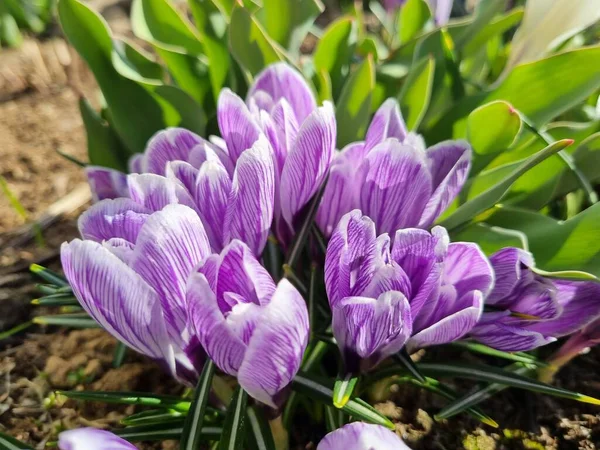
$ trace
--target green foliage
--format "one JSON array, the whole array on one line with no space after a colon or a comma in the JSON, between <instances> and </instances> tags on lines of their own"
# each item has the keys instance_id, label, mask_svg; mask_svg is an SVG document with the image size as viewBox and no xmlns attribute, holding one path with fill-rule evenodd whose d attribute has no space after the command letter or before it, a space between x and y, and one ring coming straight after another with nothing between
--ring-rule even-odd
<instances>
[{"instance_id":1,"label":"green foliage","mask_svg":"<svg viewBox=\"0 0 600 450\"><path fill-rule=\"evenodd\" d=\"M36 34L43 33L52 20L55 0L3 0L0 4L0 46L16 47L21 44L23 37L21 31L30 32Z\"/></svg>"}]
</instances>

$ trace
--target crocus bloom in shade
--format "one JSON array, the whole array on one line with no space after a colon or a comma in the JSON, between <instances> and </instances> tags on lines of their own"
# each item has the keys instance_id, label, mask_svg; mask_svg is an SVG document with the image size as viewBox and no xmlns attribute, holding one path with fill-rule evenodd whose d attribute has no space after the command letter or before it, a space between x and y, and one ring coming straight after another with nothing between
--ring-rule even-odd
<instances>
[{"instance_id":1,"label":"crocus bloom in shade","mask_svg":"<svg viewBox=\"0 0 600 450\"><path fill-rule=\"evenodd\" d=\"M420 229L403 229L396 232L393 247L387 234L376 235L374 222L356 210L345 215L332 235L327 249L325 265L325 284L333 316L333 331L349 371L367 370L398 351L406 344L410 352L421 347L446 343L460 338L470 331L481 316L484 296L489 292L493 283L493 273L488 261L476 245L469 243L449 243L447 232L441 227L435 227L431 233Z\"/></svg>"},{"instance_id":2,"label":"crocus bloom in shade","mask_svg":"<svg viewBox=\"0 0 600 450\"><path fill-rule=\"evenodd\" d=\"M436 25L441 26L445 25L449 20L451 13L454 0L427 0L435 20ZM403 7L407 0L383 0L384 7L389 12L395 11L397 9Z\"/></svg>"},{"instance_id":3,"label":"crocus bloom in shade","mask_svg":"<svg viewBox=\"0 0 600 450\"><path fill-rule=\"evenodd\" d=\"M80 428L62 432L59 435L58 446L60 450L138 450L134 445L108 431L91 428Z\"/></svg>"},{"instance_id":4,"label":"crocus bloom in shade","mask_svg":"<svg viewBox=\"0 0 600 450\"><path fill-rule=\"evenodd\" d=\"M204 353L188 327L186 296L187 279L195 266L212 252L201 221L196 212L187 205L175 203L177 192L183 192L174 182L169 186L151 183L157 175L143 175L138 181L133 192L137 202L127 198L101 201L82 214L79 220L79 230L84 240L76 239L61 246L61 259L65 275L82 307L105 329L120 341L139 352L160 361L181 381L192 382L202 365Z\"/></svg>"},{"instance_id":5,"label":"crocus bloom in shade","mask_svg":"<svg viewBox=\"0 0 600 450\"><path fill-rule=\"evenodd\" d=\"M314 96L301 74L285 63L278 63L270 66L260 73L250 88L245 102L230 90L224 89L219 97L217 111L220 130L230 156L234 161L248 144L254 141L260 133L265 133L272 147L276 168L275 221L275 231L282 245L288 245L297 226L298 216L304 207L316 193L326 177L335 148L337 128L332 104L328 102L317 108Z\"/></svg>"},{"instance_id":6,"label":"crocus bloom in shade","mask_svg":"<svg viewBox=\"0 0 600 450\"><path fill-rule=\"evenodd\" d=\"M559 337L571 334L581 329L600 316L600 284L592 281L579 281L551 279L533 272L534 262L531 254L518 248L509 247L501 250L490 257L496 276L496 286L487 299L486 304L491 310L483 314L481 321L472 331L472 337L485 344L500 350L509 351L527 351L554 341Z\"/></svg>"},{"instance_id":7,"label":"crocus bloom in shade","mask_svg":"<svg viewBox=\"0 0 600 450\"><path fill-rule=\"evenodd\" d=\"M248 244L257 255L261 254L266 242L273 219L275 171L272 155L272 148L264 134L257 135L256 141L248 142L249 146L235 162L231 161L225 150L184 129L171 128L157 133L149 142L144 154L130 161L130 170L144 173L143 177L153 174L165 176L183 188L190 204L201 218L213 250L218 252L233 238L241 239ZM86 170L95 199L123 197L131 197L132 181L135 185L139 176L126 174L106 168L91 167Z\"/></svg>"},{"instance_id":8,"label":"crocus bloom in shade","mask_svg":"<svg viewBox=\"0 0 600 450\"><path fill-rule=\"evenodd\" d=\"M187 289L189 316L198 338L209 356L221 370L237 378L240 385L248 394L261 402L274 408L280 407L284 394L284 390L298 371L308 340L308 314L305 302L299 292L285 279L276 284L245 244L234 239L219 255L215 254L206 259L189 279Z\"/></svg>"},{"instance_id":9,"label":"crocus bloom in shade","mask_svg":"<svg viewBox=\"0 0 600 450\"><path fill-rule=\"evenodd\" d=\"M317 450L407 450L411 450L395 433L380 425L368 424L361 422L356 422L346 425L326 435L317 446Z\"/></svg>"},{"instance_id":10,"label":"crocus bloom in shade","mask_svg":"<svg viewBox=\"0 0 600 450\"><path fill-rule=\"evenodd\" d=\"M399 229L412 227L428 228L451 203L460 191L467 177L471 162L471 149L466 141L445 141L426 149L423 139L418 135L407 131L396 100L388 98L377 111L367 131L365 141L350 144L336 154L331 166L330 177L316 219L322 232L328 237L342 216L357 207L375 222L378 233L392 233Z\"/></svg>"}]
</instances>

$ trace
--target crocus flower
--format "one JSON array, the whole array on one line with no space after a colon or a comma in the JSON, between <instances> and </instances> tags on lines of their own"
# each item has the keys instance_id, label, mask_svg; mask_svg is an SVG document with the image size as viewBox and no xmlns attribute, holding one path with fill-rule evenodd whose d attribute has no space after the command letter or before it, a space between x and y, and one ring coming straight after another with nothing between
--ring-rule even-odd
<instances>
[{"instance_id":1,"label":"crocus flower","mask_svg":"<svg viewBox=\"0 0 600 450\"><path fill-rule=\"evenodd\" d=\"M165 176L183 188L191 206L196 210L203 223L213 250L218 252L233 238L241 239L249 245L256 254L260 255L265 245L273 219L275 171L271 146L263 133L259 134L234 162L223 149L184 129L172 128L157 133L149 142L146 151L130 162L130 170L142 172L148 180L148 173ZM97 167L87 167L87 176L96 199L123 197L132 197L132 183L140 179L109 169Z\"/></svg>"},{"instance_id":2,"label":"crocus flower","mask_svg":"<svg viewBox=\"0 0 600 450\"><path fill-rule=\"evenodd\" d=\"M450 342L463 336L473 328L481 316L484 298L493 285L493 273L488 261L476 245L469 243L450 243L445 228L435 226L431 233L420 229L401 229L396 232L392 247L387 233L377 236L374 222L357 209L343 217L331 238L327 249L325 265L325 284L333 316L333 331L348 368L352 372L368 370L387 357L397 352L406 344L409 351L422 347Z\"/></svg>"},{"instance_id":3,"label":"crocus flower","mask_svg":"<svg viewBox=\"0 0 600 450\"><path fill-rule=\"evenodd\" d=\"M368 424L360 422L355 422L346 425L326 435L317 446L317 450L340 450L338 449L351 450L410 450L410 448L393 432L380 425Z\"/></svg>"},{"instance_id":4,"label":"crocus flower","mask_svg":"<svg viewBox=\"0 0 600 450\"><path fill-rule=\"evenodd\" d=\"M247 246L234 239L221 253L209 256L189 278L187 292L189 316L199 340L210 357L221 370L237 378L240 385L248 394L261 402L274 408L280 407L287 387L298 370L308 341L308 314L305 302L297 290L285 278L276 285L268 273L260 264Z\"/></svg>"},{"instance_id":5,"label":"crocus flower","mask_svg":"<svg viewBox=\"0 0 600 450\"><path fill-rule=\"evenodd\" d=\"M105 329L120 341L139 352L160 361L181 381L192 382L202 365L204 353L189 328L187 318L186 287L188 277L195 266L211 253L209 242L198 214L185 203L184 189L175 183L155 175L129 175L135 179L130 184L135 200L126 198L101 201L82 214L79 220L79 230L84 240L76 239L61 246L61 259L65 275L82 307Z\"/></svg>"},{"instance_id":6,"label":"crocus flower","mask_svg":"<svg viewBox=\"0 0 600 450\"><path fill-rule=\"evenodd\" d=\"M592 281L578 281L554 279L547 278L534 272L534 261L532 255L521 249L509 247L501 250L490 257L496 276L496 286L486 300L486 305L491 310L484 313L480 322L472 331L471 336L480 342L500 350L509 351L526 351L553 342L559 337L571 334L581 329L600 316L600 284Z\"/></svg>"},{"instance_id":7,"label":"crocus flower","mask_svg":"<svg viewBox=\"0 0 600 450\"><path fill-rule=\"evenodd\" d=\"M91 428L81 428L60 432L59 437L58 446L60 450L138 450L134 445L108 431Z\"/></svg>"},{"instance_id":8,"label":"crocus flower","mask_svg":"<svg viewBox=\"0 0 600 450\"><path fill-rule=\"evenodd\" d=\"M435 20L436 25L441 26L445 25L449 20L451 13L454 0L427 0ZM384 7L388 12L392 12L399 8L403 7L407 0L383 0Z\"/></svg>"},{"instance_id":9,"label":"crocus flower","mask_svg":"<svg viewBox=\"0 0 600 450\"><path fill-rule=\"evenodd\" d=\"M423 139L414 133L408 133L396 100L388 98L377 111L367 131L365 141L350 144L337 154L331 166L331 172L317 216L317 222L324 235L329 236L342 216L355 208L360 209L374 221L379 233L392 233L399 229L413 227L428 228L450 204L458 194L467 178L471 162L471 149L466 141L445 141L426 149Z\"/></svg>"}]
</instances>

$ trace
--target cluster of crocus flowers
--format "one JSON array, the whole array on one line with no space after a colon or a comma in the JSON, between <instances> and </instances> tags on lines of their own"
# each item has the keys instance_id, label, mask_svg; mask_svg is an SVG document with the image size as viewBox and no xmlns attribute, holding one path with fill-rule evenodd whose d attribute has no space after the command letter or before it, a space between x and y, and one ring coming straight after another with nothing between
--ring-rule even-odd
<instances>
[{"instance_id":1,"label":"cluster of crocus flowers","mask_svg":"<svg viewBox=\"0 0 600 450\"><path fill-rule=\"evenodd\" d=\"M487 310L471 333L473 338L491 347L505 351L527 351L554 341L558 338L576 332L592 322L600 316L600 283L593 281L584 281L547 278L534 271L534 261L531 254L521 249L509 247L496 252L489 258L496 275L496 285L486 300Z\"/></svg>"},{"instance_id":2,"label":"cluster of crocus flowers","mask_svg":"<svg viewBox=\"0 0 600 450\"><path fill-rule=\"evenodd\" d=\"M484 299L492 287L494 278L492 268L477 245L469 243L450 243L446 230L436 226L431 232L413 228L396 230L392 241L387 232L377 236L375 223L356 209L344 216L331 237L327 250L325 266L325 283L333 317L333 332L344 358L347 370L354 372L369 370L387 357L399 351L407 344L409 352L419 348L451 342L462 337L474 327L482 315Z\"/></svg>"}]
</instances>

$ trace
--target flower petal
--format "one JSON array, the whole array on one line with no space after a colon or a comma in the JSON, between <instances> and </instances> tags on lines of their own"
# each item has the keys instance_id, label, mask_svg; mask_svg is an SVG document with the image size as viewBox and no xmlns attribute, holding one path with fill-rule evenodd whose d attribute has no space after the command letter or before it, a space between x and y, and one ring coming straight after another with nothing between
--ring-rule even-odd
<instances>
[{"instance_id":1,"label":"flower petal","mask_svg":"<svg viewBox=\"0 0 600 450\"><path fill-rule=\"evenodd\" d=\"M170 368L174 368L173 350L166 328L159 297L153 289L132 269L100 244L90 241L77 240L61 245L61 260L65 275L82 307L106 330L116 338L142 354L158 359L164 359Z\"/></svg>"},{"instance_id":2,"label":"flower petal","mask_svg":"<svg viewBox=\"0 0 600 450\"><path fill-rule=\"evenodd\" d=\"M489 260L492 265L495 275L495 284L493 290L486 299L486 303L492 305L502 300L510 295L516 287L522 277L526 276L525 272L530 270L527 268L534 267L533 257L528 251L513 247L508 247L502 249L490 256Z\"/></svg>"},{"instance_id":3,"label":"flower petal","mask_svg":"<svg viewBox=\"0 0 600 450\"><path fill-rule=\"evenodd\" d=\"M168 128L158 132L150 139L146 148L142 162L142 172L163 175L165 174L167 163L173 161L187 161L191 150L198 144L205 142L203 138L188 130L181 128Z\"/></svg>"},{"instance_id":4,"label":"flower petal","mask_svg":"<svg viewBox=\"0 0 600 450\"><path fill-rule=\"evenodd\" d=\"M188 191L177 181L159 175L146 173L144 174L132 174L128 175L128 180L130 196L134 201L144 206L152 211L159 211L169 204L183 204L197 211L197 207Z\"/></svg>"},{"instance_id":5,"label":"flower petal","mask_svg":"<svg viewBox=\"0 0 600 450\"><path fill-rule=\"evenodd\" d=\"M134 445L108 431L91 428L80 428L61 432L59 435L58 446L60 450L137 450Z\"/></svg>"},{"instance_id":6,"label":"flower petal","mask_svg":"<svg viewBox=\"0 0 600 450\"><path fill-rule=\"evenodd\" d=\"M314 96L303 76L289 65L285 63L276 63L269 66L258 75L249 90L247 97L248 100L258 96L262 92L266 93L276 104L280 99L285 98L290 105L295 114L298 123L301 124L316 108L316 101Z\"/></svg>"},{"instance_id":7,"label":"flower petal","mask_svg":"<svg viewBox=\"0 0 600 450\"><path fill-rule=\"evenodd\" d=\"M237 163L232 185L232 193L227 213L227 222L229 226L229 239L237 238L246 243L257 257L261 255L267 240L273 220L274 202L275 169L273 160L271 147L265 136L261 135L252 148L242 154Z\"/></svg>"},{"instance_id":8,"label":"flower petal","mask_svg":"<svg viewBox=\"0 0 600 450\"><path fill-rule=\"evenodd\" d=\"M143 163L144 155L143 153L136 153L129 158L128 165L128 169L129 173L142 173L142 167Z\"/></svg>"},{"instance_id":9,"label":"flower petal","mask_svg":"<svg viewBox=\"0 0 600 450\"><path fill-rule=\"evenodd\" d=\"M469 144L465 141L444 141L426 150L432 179L433 192L423 212L419 225L421 227L427 227L431 225L452 202L460 192L467 178L471 165L472 152Z\"/></svg>"},{"instance_id":10,"label":"flower petal","mask_svg":"<svg viewBox=\"0 0 600 450\"><path fill-rule=\"evenodd\" d=\"M242 388L246 390L250 396L265 404L275 408L281 405L281 400L278 395L292 380L298 371L308 342L309 324L307 307L305 301L295 287L288 280L283 279L278 285L269 304L264 310L249 343L244 359L239 371L238 380Z\"/></svg>"},{"instance_id":11,"label":"flower petal","mask_svg":"<svg viewBox=\"0 0 600 450\"><path fill-rule=\"evenodd\" d=\"M342 449L351 450L410 450L410 448L399 438L397 434L382 426L360 422L353 422L342 427L326 435L317 446L317 450L338 450Z\"/></svg>"},{"instance_id":12,"label":"flower petal","mask_svg":"<svg viewBox=\"0 0 600 450\"><path fill-rule=\"evenodd\" d=\"M370 369L387 357L398 352L402 348L412 332L412 320L408 301L403 293L396 291L388 291L380 295L377 299L364 297L348 297L343 299L332 308L332 322L333 332L347 365L347 370L353 371Z\"/></svg>"},{"instance_id":13,"label":"flower petal","mask_svg":"<svg viewBox=\"0 0 600 450\"><path fill-rule=\"evenodd\" d=\"M188 162L194 167L198 169L207 161L218 161L224 166L230 176L233 176L234 165L227 152L226 147L222 148L212 142L203 142L192 149L189 156ZM225 141L218 137L223 143L225 146ZM217 136L211 136L213 139Z\"/></svg>"},{"instance_id":14,"label":"flower petal","mask_svg":"<svg viewBox=\"0 0 600 450\"><path fill-rule=\"evenodd\" d=\"M371 150L367 155L360 169L365 176L360 200L362 212L372 218L376 225L379 233L387 232L392 233L399 229L417 226L427 201L431 194L431 178L427 168L424 154L411 146L404 145L395 139L388 139Z\"/></svg>"},{"instance_id":15,"label":"flower petal","mask_svg":"<svg viewBox=\"0 0 600 450\"><path fill-rule=\"evenodd\" d=\"M395 138L402 142L405 138L407 134L406 124L403 119L397 100L393 98L389 98L381 105L373 117L366 134L365 141L366 150L368 151L388 138Z\"/></svg>"},{"instance_id":16,"label":"flower petal","mask_svg":"<svg viewBox=\"0 0 600 450\"><path fill-rule=\"evenodd\" d=\"M283 97L273 108L270 115L277 134L277 145L273 144L277 160L278 176L282 172L285 160L296 139L298 132L300 126L292 109L288 102Z\"/></svg>"},{"instance_id":17,"label":"flower petal","mask_svg":"<svg viewBox=\"0 0 600 450\"><path fill-rule=\"evenodd\" d=\"M260 127L241 98L227 88L222 90L218 100L217 111L217 116L221 135L226 142L229 155L234 164L242 153L251 147L258 138L261 132Z\"/></svg>"},{"instance_id":18,"label":"flower petal","mask_svg":"<svg viewBox=\"0 0 600 450\"><path fill-rule=\"evenodd\" d=\"M185 348L191 337L186 329L186 281L196 265L211 253L209 242L200 219L194 211L184 205L168 205L162 210L151 215L142 228L137 241L132 260L132 266L156 292L160 297L168 330L173 340L179 343L181 348Z\"/></svg>"},{"instance_id":19,"label":"flower petal","mask_svg":"<svg viewBox=\"0 0 600 450\"><path fill-rule=\"evenodd\" d=\"M336 125L333 107L330 102L325 102L323 106L314 111L301 126L294 144L288 155L282 172L280 190L281 214L292 231L294 228L294 219L296 214L306 205L319 189L327 175L335 147L336 137Z\"/></svg>"},{"instance_id":20,"label":"flower petal","mask_svg":"<svg viewBox=\"0 0 600 450\"><path fill-rule=\"evenodd\" d=\"M120 198L112 200L110 199L103 200L93 205L80 216L78 220L78 226L80 233L84 239L90 239L97 242L100 242L114 238L121 238L131 243L135 243L140 230L150 212L148 209L128 198Z\"/></svg>"},{"instance_id":21,"label":"flower petal","mask_svg":"<svg viewBox=\"0 0 600 450\"><path fill-rule=\"evenodd\" d=\"M85 172L92 194L93 201L96 202L105 199L111 199L128 196L127 179L127 175L119 171L97 166L86 166Z\"/></svg>"},{"instance_id":22,"label":"flower petal","mask_svg":"<svg viewBox=\"0 0 600 450\"><path fill-rule=\"evenodd\" d=\"M193 196L195 189L196 179L198 175L198 170L189 163L182 161L173 161L166 164L166 178L177 181Z\"/></svg>"},{"instance_id":23,"label":"flower petal","mask_svg":"<svg viewBox=\"0 0 600 450\"><path fill-rule=\"evenodd\" d=\"M444 284L452 284L457 291L459 298L467 293L476 290L481 291L485 298L490 292L494 284L494 272L490 263L478 245L473 243L459 242L449 244L447 254L444 261L443 280Z\"/></svg>"}]
</instances>

